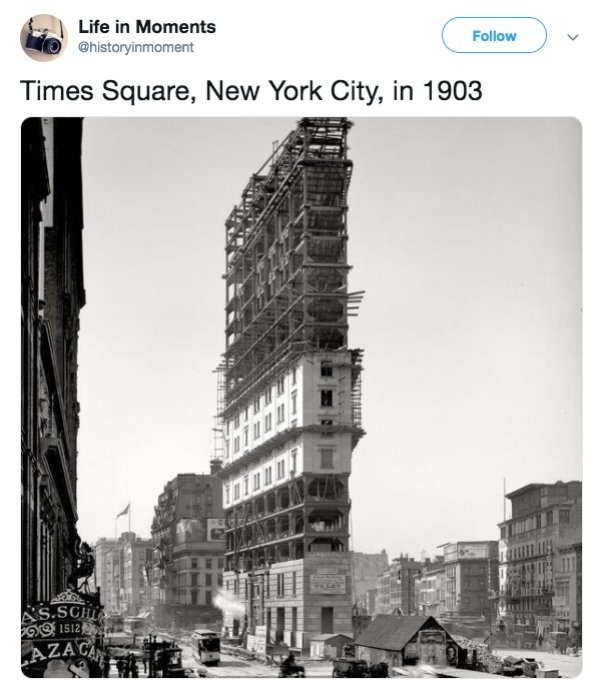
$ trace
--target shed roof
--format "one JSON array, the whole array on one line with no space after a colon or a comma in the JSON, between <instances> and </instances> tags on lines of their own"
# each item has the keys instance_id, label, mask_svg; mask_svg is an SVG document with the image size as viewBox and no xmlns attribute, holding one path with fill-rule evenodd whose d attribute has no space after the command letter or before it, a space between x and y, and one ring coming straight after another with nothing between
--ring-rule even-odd
<instances>
[{"instance_id":1,"label":"shed roof","mask_svg":"<svg viewBox=\"0 0 600 688\"><path fill-rule=\"evenodd\" d=\"M421 629L435 629L446 630L431 616L410 616L388 615L377 615L372 622L356 640L355 644L360 646L397 651L401 651L405 646Z\"/></svg>"},{"instance_id":2,"label":"shed roof","mask_svg":"<svg viewBox=\"0 0 600 688\"><path fill-rule=\"evenodd\" d=\"M322 634L312 637L310 642L315 641L325 641L330 640L336 638L342 638L350 641L354 640L351 637L344 634L329 634L325 633L327 634Z\"/></svg>"}]
</instances>

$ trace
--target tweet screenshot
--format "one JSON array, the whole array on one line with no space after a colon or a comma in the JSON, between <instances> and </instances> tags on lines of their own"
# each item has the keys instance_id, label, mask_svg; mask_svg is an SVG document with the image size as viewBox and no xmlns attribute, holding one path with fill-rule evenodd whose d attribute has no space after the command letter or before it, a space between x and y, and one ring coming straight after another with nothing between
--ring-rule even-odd
<instances>
[{"instance_id":1,"label":"tweet screenshot","mask_svg":"<svg viewBox=\"0 0 600 688\"><path fill-rule=\"evenodd\" d=\"M21 452L20 483L11 449L4 511L9 544L2 576L11 619L6 625L7 675L19 681L29 678L587 678L595 672L583 663L583 615L594 638L595 598L591 582L583 599L583 472L594 483L598 411L598 110L592 68L592 2L541 0L431 0L419 3L338 0L104 1L33 0L5 7L3 141L9 229L20 221L21 237L5 229L2 262L4 312L3 415L13 446L20 383ZM19 269L21 290L21 338L15 328ZM590 489L585 524L595 521ZM17 614L21 624L19 664L16 631Z\"/></svg>"}]
</instances>

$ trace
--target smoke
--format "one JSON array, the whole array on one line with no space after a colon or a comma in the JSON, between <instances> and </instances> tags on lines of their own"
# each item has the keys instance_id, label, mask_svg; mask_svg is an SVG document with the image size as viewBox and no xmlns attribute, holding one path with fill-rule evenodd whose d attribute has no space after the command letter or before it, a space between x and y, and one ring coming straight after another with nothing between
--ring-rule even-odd
<instances>
[{"instance_id":1,"label":"smoke","mask_svg":"<svg viewBox=\"0 0 600 688\"><path fill-rule=\"evenodd\" d=\"M223 613L238 619L243 618L246 612L245 606L238 598L228 591L221 588L213 600L214 606L222 610Z\"/></svg>"}]
</instances>

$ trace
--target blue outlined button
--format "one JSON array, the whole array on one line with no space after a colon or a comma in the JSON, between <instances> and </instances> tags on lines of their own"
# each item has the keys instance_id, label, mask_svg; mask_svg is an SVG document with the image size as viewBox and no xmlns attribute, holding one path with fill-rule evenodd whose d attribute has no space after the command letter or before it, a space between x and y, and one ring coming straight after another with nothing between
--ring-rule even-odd
<instances>
[{"instance_id":1,"label":"blue outlined button","mask_svg":"<svg viewBox=\"0 0 600 688\"><path fill-rule=\"evenodd\" d=\"M457 53L533 53L539 51L545 44L547 37L547 31L545 25L535 17L454 17L445 24L442 30L442 40L448 49Z\"/></svg>"}]
</instances>

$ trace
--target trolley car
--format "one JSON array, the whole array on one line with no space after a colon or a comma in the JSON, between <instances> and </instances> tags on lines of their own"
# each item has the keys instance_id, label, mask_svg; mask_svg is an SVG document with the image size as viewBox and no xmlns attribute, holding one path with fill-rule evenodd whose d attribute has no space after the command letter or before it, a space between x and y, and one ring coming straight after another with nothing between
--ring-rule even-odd
<instances>
[{"instance_id":1,"label":"trolley car","mask_svg":"<svg viewBox=\"0 0 600 688\"><path fill-rule=\"evenodd\" d=\"M192 635L193 651L195 659L201 663L207 665L217 665L220 660L220 637L218 633L209 629L195 629Z\"/></svg>"}]
</instances>

